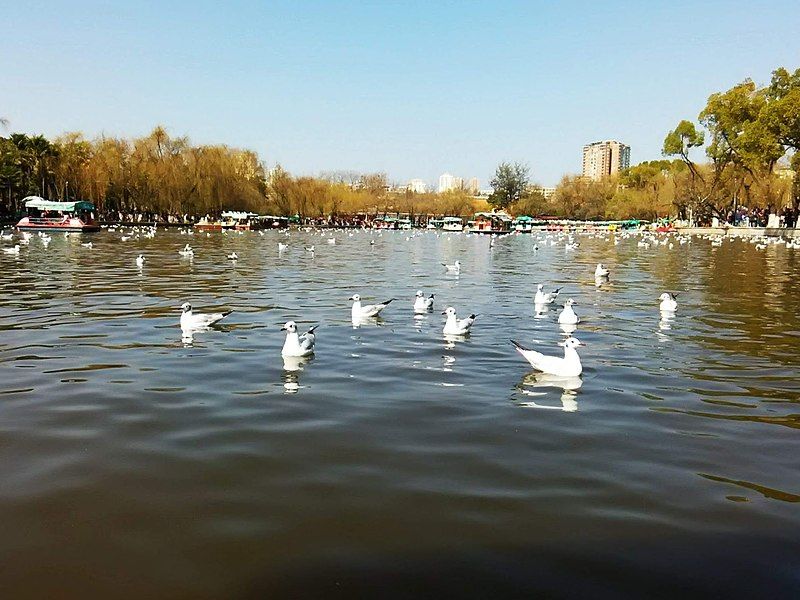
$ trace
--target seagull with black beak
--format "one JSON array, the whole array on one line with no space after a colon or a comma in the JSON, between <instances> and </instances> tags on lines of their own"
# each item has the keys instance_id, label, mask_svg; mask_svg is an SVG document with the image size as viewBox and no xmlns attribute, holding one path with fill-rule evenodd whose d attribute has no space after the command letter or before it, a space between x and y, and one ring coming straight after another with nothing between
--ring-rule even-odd
<instances>
[{"instance_id":1,"label":"seagull with black beak","mask_svg":"<svg viewBox=\"0 0 800 600\"><path fill-rule=\"evenodd\" d=\"M308 331L301 336L298 335L295 321L289 321L280 329L287 332L285 341L281 354L285 357L306 357L314 354L315 344L315 331L318 325L309 328Z\"/></svg>"}]
</instances>

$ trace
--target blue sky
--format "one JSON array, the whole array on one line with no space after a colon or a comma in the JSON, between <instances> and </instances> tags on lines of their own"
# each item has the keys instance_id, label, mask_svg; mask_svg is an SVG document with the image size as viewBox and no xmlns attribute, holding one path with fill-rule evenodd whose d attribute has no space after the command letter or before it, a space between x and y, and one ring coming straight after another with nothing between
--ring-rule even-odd
<instances>
[{"instance_id":1,"label":"blue sky","mask_svg":"<svg viewBox=\"0 0 800 600\"><path fill-rule=\"evenodd\" d=\"M90 137L100 134L139 136L161 123L174 135L187 135L196 143L219 143L255 149L270 165L279 162L296 175L335 170L382 171L398 183L417 177L433 182L444 171L468 178L476 175L484 188L500 160L527 162L534 180L553 186L564 173L578 172L583 143L611 138L630 143L632 163L658 158L664 134L682 118L696 118L708 95L749 77L764 84L775 67L800 68L800 12L796 1L746 2L619 2L388 2L2 2L0 10L0 115L10 119L10 130L51 135L80 129Z\"/></svg>"}]
</instances>

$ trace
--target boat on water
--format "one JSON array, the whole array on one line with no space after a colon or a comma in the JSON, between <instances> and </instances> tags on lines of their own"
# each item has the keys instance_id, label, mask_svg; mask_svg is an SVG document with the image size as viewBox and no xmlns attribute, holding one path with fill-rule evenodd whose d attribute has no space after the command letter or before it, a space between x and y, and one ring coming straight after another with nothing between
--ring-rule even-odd
<instances>
[{"instance_id":1,"label":"boat on water","mask_svg":"<svg viewBox=\"0 0 800 600\"><path fill-rule=\"evenodd\" d=\"M272 226L272 221L282 217L263 217L255 213L243 211L223 211L220 218L216 220L208 216L201 218L198 222L194 224L194 228L201 231L244 230L258 230ZM264 223L267 219L271 220L269 224Z\"/></svg>"},{"instance_id":2,"label":"boat on water","mask_svg":"<svg viewBox=\"0 0 800 600\"><path fill-rule=\"evenodd\" d=\"M511 216L502 211L497 211L493 212L479 212L474 215L474 220L470 222L470 231L474 233L505 234L511 232L512 220Z\"/></svg>"},{"instance_id":3,"label":"boat on water","mask_svg":"<svg viewBox=\"0 0 800 600\"><path fill-rule=\"evenodd\" d=\"M448 216L438 219L430 219L428 222L427 229L437 229L447 231L463 231L463 222L461 218L457 217Z\"/></svg>"},{"instance_id":4,"label":"boat on water","mask_svg":"<svg viewBox=\"0 0 800 600\"><path fill-rule=\"evenodd\" d=\"M28 214L17 223L16 228L22 231L52 231L75 232L92 232L100 230L100 226L96 223L93 213L95 209L93 203L86 201L63 202L47 200L37 196L27 196L23 201Z\"/></svg>"}]
</instances>

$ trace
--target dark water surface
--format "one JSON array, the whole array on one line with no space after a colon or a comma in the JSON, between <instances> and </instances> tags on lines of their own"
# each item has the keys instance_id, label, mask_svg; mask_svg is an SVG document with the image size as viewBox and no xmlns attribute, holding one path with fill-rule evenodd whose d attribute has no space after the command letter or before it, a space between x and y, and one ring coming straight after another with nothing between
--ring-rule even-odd
<instances>
[{"instance_id":1,"label":"dark water surface","mask_svg":"<svg viewBox=\"0 0 800 600\"><path fill-rule=\"evenodd\" d=\"M5 598L33 597L196 598L406 596L529 597L538 591L558 596L636 594L667 596L690 592L735 596L800 593L800 251L774 245L762 251L740 240L713 249L708 240L643 249L633 237L619 243L583 236L574 252L524 236L501 238L493 249L479 236L393 233L336 233L336 246L317 235L293 232L281 257L276 249L282 233L183 236L174 231L122 242L120 231L93 235L94 248L81 247L80 236L55 237L47 249L35 238L16 257L0 254L0 594ZM531 299L540 280L576 299L585 374L568 389L535 378L508 338L558 354L557 309L536 320ZM297 371L283 370L281 325L288 319L319 324L316 357ZM188 299L200 310L234 309L219 328L182 341L178 306ZM396 298L379 321L353 329L347 298L355 292L372 301ZM443 340L441 309L480 314L467 340ZM417 288L436 295L438 311L415 319L410 307ZM659 320L657 297L665 290L678 291L679 310L674 321ZM610 265L611 282L597 289L592 276L597 261ZM464 265L460 276L446 275L439 264L457 259ZM194 260L181 259L176 251L188 241L197 248ZM133 262L140 251L149 258L141 274ZM234 249L241 257L234 267L224 256ZM316 244L314 259L301 247Z\"/></svg>"}]
</instances>

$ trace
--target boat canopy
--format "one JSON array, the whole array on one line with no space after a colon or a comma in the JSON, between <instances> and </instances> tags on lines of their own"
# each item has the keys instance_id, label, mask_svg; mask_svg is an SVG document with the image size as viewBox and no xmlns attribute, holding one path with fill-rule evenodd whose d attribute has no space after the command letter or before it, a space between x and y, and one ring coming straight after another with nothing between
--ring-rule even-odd
<instances>
[{"instance_id":1,"label":"boat canopy","mask_svg":"<svg viewBox=\"0 0 800 600\"><path fill-rule=\"evenodd\" d=\"M257 213L253 213L244 211L226 211L221 214L222 218L228 218L236 220L243 220L251 218L256 218L259 216Z\"/></svg>"},{"instance_id":2,"label":"boat canopy","mask_svg":"<svg viewBox=\"0 0 800 600\"><path fill-rule=\"evenodd\" d=\"M443 222L448 223L457 223L455 222L461 223L462 219L459 217L447 216L442 219Z\"/></svg>"},{"instance_id":3,"label":"boat canopy","mask_svg":"<svg viewBox=\"0 0 800 600\"><path fill-rule=\"evenodd\" d=\"M523 216L519 216L514 219L514 223L517 224L531 223L535 221L536 220L531 217L526 215L521 215Z\"/></svg>"},{"instance_id":4,"label":"boat canopy","mask_svg":"<svg viewBox=\"0 0 800 600\"><path fill-rule=\"evenodd\" d=\"M72 213L83 210L90 211L94 210L94 206L92 202L85 201L63 202L47 200L37 196L29 196L23 199L26 207L40 210L57 211Z\"/></svg>"},{"instance_id":5,"label":"boat canopy","mask_svg":"<svg viewBox=\"0 0 800 600\"><path fill-rule=\"evenodd\" d=\"M505 222L511 222L512 218L508 214L504 212L479 212L474 214L477 219L479 217L491 219L496 219Z\"/></svg>"}]
</instances>

